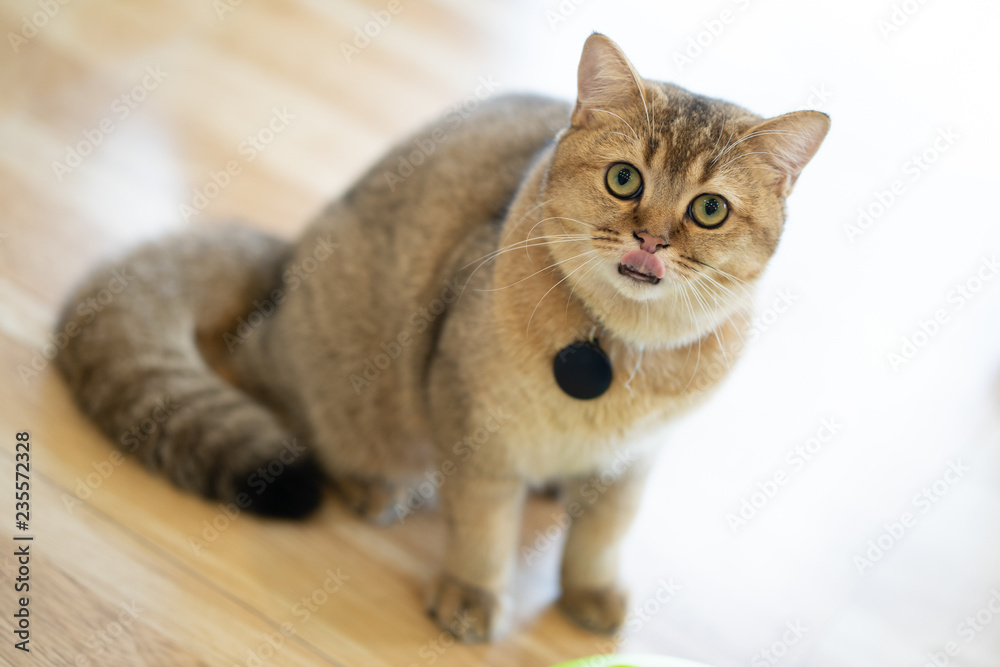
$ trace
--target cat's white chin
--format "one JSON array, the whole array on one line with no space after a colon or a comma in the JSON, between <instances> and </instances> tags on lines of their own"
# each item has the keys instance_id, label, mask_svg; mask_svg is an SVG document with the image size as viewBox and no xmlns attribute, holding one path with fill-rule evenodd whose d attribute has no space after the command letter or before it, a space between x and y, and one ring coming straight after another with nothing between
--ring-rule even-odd
<instances>
[{"instance_id":1,"label":"cat's white chin","mask_svg":"<svg viewBox=\"0 0 1000 667\"><path fill-rule=\"evenodd\" d=\"M597 317L603 325L629 344L645 348L674 348L690 344L703 338L732 317L738 303L691 294L690 280L668 266L666 273L658 282L633 277L626 272L622 273L616 264L609 263L608 267L588 279L585 284L578 285L577 294L585 299L589 311Z\"/></svg>"},{"instance_id":2,"label":"cat's white chin","mask_svg":"<svg viewBox=\"0 0 1000 667\"><path fill-rule=\"evenodd\" d=\"M614 289L622 296L629 300L640 302L656 301L662 296L663 292L666 287L663 283L669 280L669 278L661 280L655 284L645 281L638 280L628 277L624 277L616 281Z\"/></svg>"}]
</instances>

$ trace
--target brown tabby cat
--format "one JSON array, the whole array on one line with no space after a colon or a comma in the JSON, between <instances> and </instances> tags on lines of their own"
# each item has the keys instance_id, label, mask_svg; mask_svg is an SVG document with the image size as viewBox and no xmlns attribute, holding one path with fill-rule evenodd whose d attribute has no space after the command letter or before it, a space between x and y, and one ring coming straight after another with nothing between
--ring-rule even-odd
<instances>
[{"instance_id":1,"label":"brown tabby cat","mask_svg":"<svg viewBox=\"0 0 1000 667\"><path fill-rule=\"evenodd\" d=\"M749 292L779 243L787 195L830 127L825 114L803 110L766 120L734 105L640 78L615 43L597 33L587 40L580 64L576 106L525 95L492 101L456 127L429 129L389 154L291 244L240 228L201 230L143 247L98 271L71 297L60 328L78 327L59 363L81 407L114 439L185 489L245 505L264 515L304 516L318 505L324 475L363 516L382 522L407 512L416 490L437 487L449 531L444 570L431 606L437 621L467 641L489 640L503 632L505 600L526 489L558 481L567 489L567 512L573 518L563 556L561 606L577 623L600 632L620 626L627 607L618 579L619 545L634 513L652 453L633 444L635 436L689 409L719 381L733 360L749 310ZM83 306L123 263L133 278L98 314ZM421 143L437 147L404 178L400 167ZM150 429L150 416L168 400L169 416ZM212 347L221 348L221 359L207 362Z\"/></svg>"}]
</instances>

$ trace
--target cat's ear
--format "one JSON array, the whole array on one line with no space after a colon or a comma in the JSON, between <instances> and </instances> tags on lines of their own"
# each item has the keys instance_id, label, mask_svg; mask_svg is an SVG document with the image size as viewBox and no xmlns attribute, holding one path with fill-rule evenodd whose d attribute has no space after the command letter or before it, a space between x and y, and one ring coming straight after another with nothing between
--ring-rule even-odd
<instances>
[{"instance_id":1,"label":"cat's ear","mask_svg":"<svg viewBox=\"0 0 1000 667\"><path fill-rule=\"evenodd\" d=\"M753 154L765 163L778 174L775 184L779 195L783 197L788 195L802 170L815 154L830 128L830 119L826 114L815 111L796 111L767 120L751 128L745 136L748 147L743 152Z\"/></svg>"},{"instance_id":2,"label":"cat's ear","mask_svg":"<svg viewBox=\"0 0 1000 667\"><path fill-rule=\"evenodd\" d=\"M631 64L618 45L602 34L594 33L585 42L578 70L578 99L571 118L571 124L576 127L591 126L595 123L608 120L608 109L642 103L643 93L639 86L641 81Z\"/></svg>"}]
</instances>

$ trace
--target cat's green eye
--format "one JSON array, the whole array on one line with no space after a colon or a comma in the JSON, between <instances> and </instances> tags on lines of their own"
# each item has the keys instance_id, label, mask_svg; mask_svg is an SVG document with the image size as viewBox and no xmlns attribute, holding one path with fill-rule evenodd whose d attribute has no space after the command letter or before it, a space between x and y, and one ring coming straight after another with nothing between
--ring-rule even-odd
<instances>
[{"instance_id":1,"label":"cat's green eye","mask_svg":"<svg viewBox=\"0 0 1000 667\"><path fill-rule=\"evenodd\" d=\"M610 193L616 197L623 199L628 199L637 196L641 190L642 186L642 178L638 170L633 166L627 163L615 163L608 169L606 177L606 184Z\"/></svg>"},{"instance_id":2,"label":"cat's green eye","mask_svg":"<svg viewBox=\"0 0 1000 667\"><path fill-rule=\"evenodd\" d=\"M713 194L702 194L695 198L689 206L689 215L696 224L707 229L713 229L722 225L728 217L729 209L727 201L721 196Z\"/></svg>"}]
</instances>

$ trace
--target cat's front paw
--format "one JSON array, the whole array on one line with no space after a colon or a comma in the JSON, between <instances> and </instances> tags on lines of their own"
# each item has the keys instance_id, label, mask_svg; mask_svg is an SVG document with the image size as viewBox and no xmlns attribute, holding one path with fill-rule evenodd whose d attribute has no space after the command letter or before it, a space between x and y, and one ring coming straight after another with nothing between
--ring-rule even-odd
<instances>
[{"instance_id":1,"label":"cat's front paw","mask_svg":"<svg viewBox=\"0 0 1000 667\"><path fill-rule=\"evenodd\" d=\"M498 638L502 633L502 610L498 596L491 592L469 585L445 574L440 581L429 613L441 628L450 632L462 642L467 643L491 641Z\"/></svg>"},{"instance_id":2,"label":"cat's front paw","mask_svg":"<svg viewBox=\"0 0 1000 667\"><path fill-rule=\"evenodd\" d=\"M567 587L565 585L559 601L560 608L577 624L590 631L609 634L619 629L624 622L627 610L627 594L616 587L594 589Z\"/></svg>"}]
</instances>

